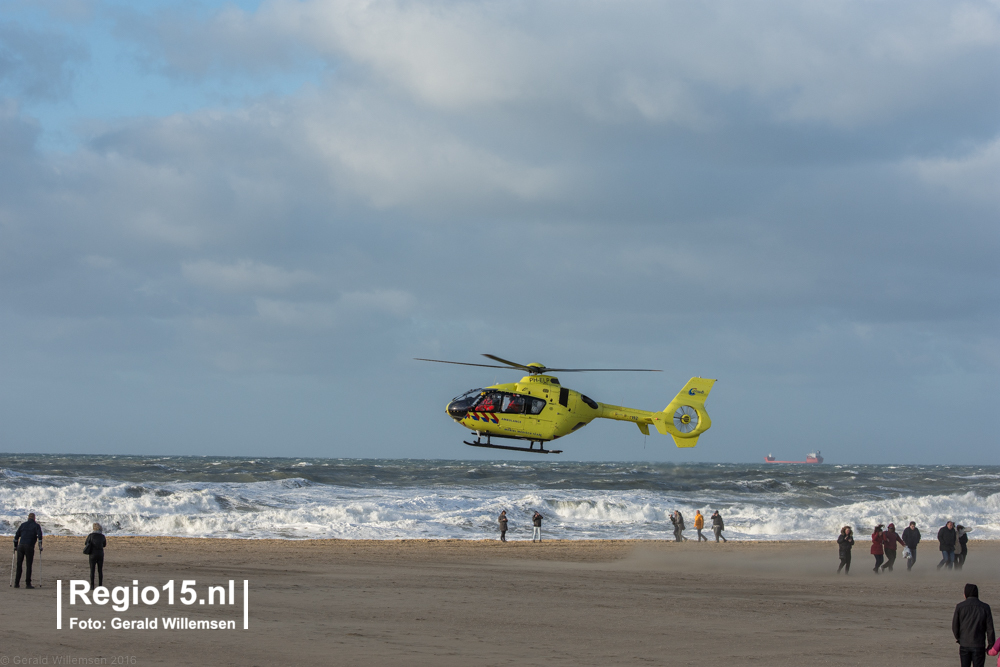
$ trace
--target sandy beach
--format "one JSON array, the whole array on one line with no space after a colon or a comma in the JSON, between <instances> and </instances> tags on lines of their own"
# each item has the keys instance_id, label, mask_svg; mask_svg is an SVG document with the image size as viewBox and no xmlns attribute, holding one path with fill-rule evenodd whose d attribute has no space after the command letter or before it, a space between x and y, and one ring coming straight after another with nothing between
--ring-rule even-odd
<instances>
[{"instance_id":1,"label":"sandy beach","mask_svg":"<svg viewBox=\"0 0 1000 667\"><path fill-rule=\"evenodd\" d=\"M111 537L107 553L105 586L161 586L193 579L200 597L209 585L236 586L234 605L165 604L135 605L120 613L105 605L68 605L69 579L88 579L82 537L47 537L34 590L3 588L0 660L3 665L98 659L90 664L273 665L278 664L410 665L802 664L867 665L880 650L889 662L911 665L940 665L957 663L957 647L950 633L951 614L966 582L978 583L983 601L1000 604L1000 544L973 542L964 572L936 571L936 541L924 541L913 573L899 560L894 572L876 576L867 546L857 541L851 577L836 576L837 548L833 542L731 542L727 544L620 541L437 541L253 540ZM171 630L162 628L163 618L234 620L234 630ZM113 629L113 619L159 619L157 629ZM63 579L63 630L56 630L56 579ZM242 581L249 580L249 630L243 630ZM100 629L69 629L69 617L108 624Z\"/></svg>"}]
</instances>

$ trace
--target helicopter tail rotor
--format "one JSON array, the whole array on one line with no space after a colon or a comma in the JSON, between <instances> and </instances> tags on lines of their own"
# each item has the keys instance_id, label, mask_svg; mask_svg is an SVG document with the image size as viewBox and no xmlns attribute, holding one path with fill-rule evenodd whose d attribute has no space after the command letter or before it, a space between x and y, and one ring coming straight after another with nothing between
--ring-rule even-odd
<instances>
[{"instance_id":1,"label":"helicopter tail rotor","mask_svg":"<svg viewBox=\"0 0 1000 667\"><path fill-rule=\"evenodd\" d=\"M671 435L679 448L695 447L699 436L711 426L711 420L705 408L705 402L715 382L715 379L692 378L664 410L653 422L659 433Z\"/></svg>"}]
</instances>

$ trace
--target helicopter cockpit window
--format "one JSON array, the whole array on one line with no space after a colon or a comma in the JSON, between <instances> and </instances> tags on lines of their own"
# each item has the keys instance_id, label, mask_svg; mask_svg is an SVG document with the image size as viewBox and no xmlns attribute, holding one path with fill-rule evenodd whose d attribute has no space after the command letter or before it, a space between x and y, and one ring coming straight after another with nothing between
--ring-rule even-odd
<instances>
[{"instance_id":1,"label":"helicopter cockpit window","mask_svg":"<svg viewBox=\"0 0 1000 667\"><path fill-rule=\"evenodd\" d=\"M487 392L482 396L473 409L478 412L500 412L502 395L500 392Z\"/></svg>"},{"instance_id":2,"label":"helicopter cockpit window","mask_svg":"<svg viewBox=\"0 0 1000 667\"><path fill-rule=\"evenodd\" d=\"M484 389L478 388L467 391L459 396L455 397L452 401L453 403L461 401L472 401L482 393Z\"/></svg>"},{"instance_id":3,"label":"helicopter cockpit window","mask_svg":"<svg viewBox=\"0 0 1000 667\"><path fill-rule=\"evenodd\" d=\"M525 402L526 397L515 394L507 394L503 396L502 411L508 414L523 414L525 411Z\"/></svg>"}]
</instances>

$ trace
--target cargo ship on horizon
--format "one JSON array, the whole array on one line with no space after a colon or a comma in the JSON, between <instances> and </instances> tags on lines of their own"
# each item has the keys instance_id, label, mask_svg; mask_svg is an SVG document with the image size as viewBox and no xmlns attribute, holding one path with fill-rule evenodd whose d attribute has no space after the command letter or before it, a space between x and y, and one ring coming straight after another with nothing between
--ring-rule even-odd
<instances>
[{"instance_id":1,"label":"cargo ship on horizon","mask_svg":"<svg viewBox=\"0 0 1000 667\"><path fill-rule=\"evenodd\" d=\"M824 460L819 450L815 451L817 452L807 454L806 461L777 461L771 453L765 457L765 462L770 463L783 463L806 464L821 464Z\"/></svg>"}]
</instances>

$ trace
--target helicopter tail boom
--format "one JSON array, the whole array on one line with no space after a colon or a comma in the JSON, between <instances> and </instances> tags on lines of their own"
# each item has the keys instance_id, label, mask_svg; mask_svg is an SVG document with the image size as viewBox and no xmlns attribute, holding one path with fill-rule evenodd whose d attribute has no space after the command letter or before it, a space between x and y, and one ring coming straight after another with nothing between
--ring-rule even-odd
<instances>
[{"instance_id":1,"label":"helicopter tail boom","mask_svg":"<svg viewBox=\"0 0 1000 667\"><path fill-rule=\"evenodd\" d=\"M672 436L678 447L687 448L695 446L701 433L709 429L712 423L705 408L705 401L716 380L701 378L692 378L662 412L653 412L600 403L596 417L636 423L641 432L648 435L649 425L653 425L661 434Z\"/></svg>"}]
</instances>

